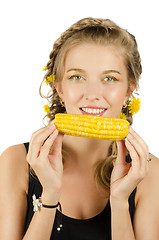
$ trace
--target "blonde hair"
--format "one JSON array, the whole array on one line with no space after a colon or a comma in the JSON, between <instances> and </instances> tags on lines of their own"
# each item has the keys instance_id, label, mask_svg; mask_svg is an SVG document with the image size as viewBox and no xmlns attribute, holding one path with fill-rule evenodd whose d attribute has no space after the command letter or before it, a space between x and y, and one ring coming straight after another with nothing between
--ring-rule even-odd
<instances>
[{"instance_id":1,"label":"blonde hair","mask_svg":"<svg viewBox=\"0 0 159 240\"><path fill-rule=\"evenodd\" d=\"M47 71L40 86L40 93L41 97L45 98L49 101L50 107L50 112L48 112L46 116L49 120L49 122L54 119L56 113L62 113L66 112L65 107L61 105L60 98L52 81L49 84L51 88L47 96L43 96L41 89L42 89L42 85L46 78L51 75L56 75L56 81L61 81L63 76L64 66L66 56L68 51L73 47L82 43L89 42L105 45L114 45L120 48L123 55L124 56L125 66L127 70L128 84L130 87L131 83L135 83L138 89L139 83L139 79L142 72L142 69L140 56L135 38L135 37L126 30L120 27L112 21L108 19L92 18L84 18L74 24L61 35L55 42L53 46L53 49L50 54L50 59L47 64ZM97 183L109 189L110 185L110 180L111 172L113 168L113 162L117 155L117 149L116 142L113 142L109 150L109 156L105 160L98 163L95 169L94 175ZM126 114L127 118L131 125L133 120L131 115L126 107L121 110Z\"/></svg>"}]
</instances>

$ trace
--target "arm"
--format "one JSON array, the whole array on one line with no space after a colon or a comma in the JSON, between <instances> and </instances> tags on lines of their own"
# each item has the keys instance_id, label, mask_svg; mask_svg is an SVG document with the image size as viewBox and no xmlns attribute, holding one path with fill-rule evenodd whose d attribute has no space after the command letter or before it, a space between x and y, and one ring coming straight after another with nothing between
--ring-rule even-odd
<instances>
[{"instance_id":1,"label":"arm","mask_svg":"<svg viewBox=\"0 0 159 240\"><path fill-rule=\"evenodd\" d=\"M35 213L29 228L26 234L23 239L25 226L25 222L27 207L27 196L26 198L28 183L28 171L26 161L26 155L24 147L25 146L19 145L8 148L3 154L0 159L0 187L1 191L0 200L0 239L7 240L14 239L12 240L33 239L48 239L51 234L55 213L55 209L43 209L39 212ZM46 203L49 199L43 199ZM38 228L42 225L43 227Z\"/></svg>"},{"instance_id":2,"label":"arm","mask_svg":"<svg viewBox=\"0 0 159 240\"><path fill-rule=\"evenodd\" d=\"M24 147L21 145L17 145L9 148L3 152L0 158L0 216L0 239L6 240L13 239L19 240L22 239L24 232L25 220L27 208L27 202L26 195L28 183L28 171L25 157L26 155Z\"/></svg>"},{"instance_id":3,"label":"arm","mask_svg":"<svg viewBox=\"0 0 159 240\"><path fill-rule=\"evenodd\" d=\"M53 208L54 209L50 209L42 208L41 210L35 213L30 224L28 229L23 239L24 240L28 240L32 239L32 240L36 239L41 240L46 239L44 240L49 240L51 235L53 225L55 217L55 212L57 211ZM54 200L52 199L51 199L52 201ZM48 201L48 198L47 199Z\"/></svg>"},{"instance_id":4,"label":"arm","mask_svg":"<svg viewBox=\"0 0 159 240\"><path fill-rule=\"evenodd\" d=\"M55 215L55 209L48 209L42 208L41 211L35 213L25 235L24 234L26 213L27 209L27 197L26 197L28 185L28 172L26 158L26 152L24 146L19 147L15 146L5 151L2 155L0 161L0 186L2 190L0 198L0 239L7 240L11 239L20 240L28 240L32 239L45 240L50 239L53 224ZM27 160L31 165L38 176L43 187L42 200L45 205L54 205L58 202L60 193L60 188L62 176L62 165L61 150L62 136L53 128L42 128L32 135L29 151L27 156ZM52 153L49 153L50 148L53 143L54 147ZM44 142L47 137L47 140Z\"/></svg>"},{"instance_id":5,"label":"arm","mask_svg":"<svg viewBox=\"0 0 159 240\"><path fill-rule=\"evenodd\" d=\"M62 181L63 169L62 156L61 152L62 142L63 135L58 132L54 124L52 124L39 130L33 134L29 146L29 150L27 156L27 160L35 172L43 188L41 199L43 204L48 205L56 205L59 200L61 192ZM55 208L51 209L45 208L42 207L39 212L35 212L30 225L23 239L24 240L36 239L41 240L46 239L44 240L49 240L51 235L53 225L55 217L56 210ZM52 152L49 150L52 149Z\"/></svg>"},{"instance_id":6,"label":"arm","mask_svg":"<svg viewBox=\"0 0 159 240\"><path fill-rule=\"evenodd\" d=\"M143 181L147 174L149 170L149 164L150 164L147 160L149 157L149 152L147 144L144 141L136 132L131 129L129 134L128 134L126 142L122 141L117 142L118 151L118 155L116 160L114 166L111 177L110 195L110 199L112 216L112 239L115 240L121 239L124 240L128 239L131 240L135 240L136 238L135 234L130 218L129 214L128 199L131 193L139 183ZM132 160L129 164L125 162L126 147L128 150Z\"/></svg>"},{"instance_id":7,"label":"arm","mask_svg":"<svg viewBox=\"0 0 159 240\"><path fill-rule=\"evenodd\" d=\"M134 217L134 227L135 235L137 240L158 240L159 238L159 159L152 155L150 155L150 156L152 160L149 167L149 171L147 175L142 182L138 185L138 189L136 195L136 209Z\"/></svg>"},{"instance_id":8,"label":"arm","mask_svg":"<svg viewBox=\"0 0 159 240\"><path fill-rule=\"evenodd\" d=\"M112 198L111 200L110 198L111 208L111 216L112 234L112 239L114 240L118 239L118 240L122 239L123 240L135 240L134 232L133 229L130 216L129 210L129 206L128 201L118 201Z\"/></svg>"}]
</instances>

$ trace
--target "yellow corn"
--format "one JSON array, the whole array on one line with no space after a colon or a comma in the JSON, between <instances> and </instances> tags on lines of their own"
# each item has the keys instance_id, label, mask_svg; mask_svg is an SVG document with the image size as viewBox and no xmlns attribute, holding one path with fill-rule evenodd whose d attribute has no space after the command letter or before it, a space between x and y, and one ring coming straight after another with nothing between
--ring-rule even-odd
<instances>
[{"instance_id":1,"label":"yellow corn","mask_svg":"<svg viewBox=\"0 0 159 240\"><path fill-rule=\"evenodd\" d=\"M60 132L64 134L82 137L99 139L112 140L122 140L126 137L129 132L129 123L127 120L116 118L109 118L98 116L89 115L73 114L69 114L59 113L55 115L54 123L59 132Z\"/></svg>"}]
</instances>

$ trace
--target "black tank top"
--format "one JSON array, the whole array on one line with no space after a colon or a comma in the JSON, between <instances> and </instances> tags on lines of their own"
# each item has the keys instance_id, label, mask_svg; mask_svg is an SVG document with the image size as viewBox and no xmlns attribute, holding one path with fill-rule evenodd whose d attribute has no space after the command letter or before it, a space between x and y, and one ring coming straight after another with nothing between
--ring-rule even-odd
<instances>
[{"instance_id":1,"label":"black tank top","mask_svg":"<svg viewBox=\"0 0 159 240\"><path fill-rule=\"evenodd\" d=\"M87 219L76 219L72 218L60 213L60 212L57 208L54 222L51 236L50 240L106 240L111 240L111 210L110 203L109 200L103 211L94 217ZM26 232L34 213L33 210L32 197L34 193L38 199L41 196L42 192L42 187L39 181L35 178L29 173L29 186L27 198L27 205L26 228ZM132 223L133 225L133 218L135 210L135 199L136 187L129 197L129 210ZM60 216L62 216L61 220L63 225L60 231L57 230L58 225ZM24 143L25 147L28 152L29 143ZM38 226L41 227L43 226Z\"/></svg>"}]
</instances>

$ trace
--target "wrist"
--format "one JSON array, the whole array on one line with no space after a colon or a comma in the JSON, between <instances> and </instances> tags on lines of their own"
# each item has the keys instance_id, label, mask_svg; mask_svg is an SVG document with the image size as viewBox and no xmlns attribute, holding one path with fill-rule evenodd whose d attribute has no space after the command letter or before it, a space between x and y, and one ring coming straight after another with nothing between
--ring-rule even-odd
<instances>
[{"instance_id":1,"label":"wrist","mask_svg":"<svg viewBox=\"0 0 159 240\"><path fill-rule=\"evenodd\" d=\"M42 208L54 209L58 207L59 206L61 213L62 211L61 205L58 201L56 204L48 203L47 204L42 201L45 201L47 199L48 202L48 198L45 199L45 196L38 198L37 199L35 193L32 197L33 201L33 211L36 212L40 210ZM51 202L53 202L53 199L51 199Z\"/></svg>"},{"instance_id":2,"label":"wrist","mask_svg":"<svg viewBox=\"0 0 159 240\"><path fill-rule=\"evenodd\" d=\"M128 199L121 199L116 197L110 196L110 204L111 206L119 208L119 207L122 208L129 208L129 204Z\"/></svg>"},{"instance_id":3,"label":"wrist","mask_svg":"<svg viewBox=\"0 0 159 240\"><path fill-rule=\"evenodd\" d=\"M42 203L46 205L55 205L59 202L60 194L58 193L50 193L42 192L41 198L40 198Z\"/></svg>"}]
</instances>

